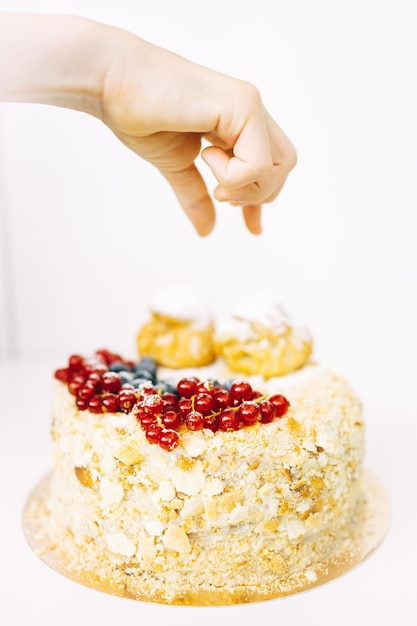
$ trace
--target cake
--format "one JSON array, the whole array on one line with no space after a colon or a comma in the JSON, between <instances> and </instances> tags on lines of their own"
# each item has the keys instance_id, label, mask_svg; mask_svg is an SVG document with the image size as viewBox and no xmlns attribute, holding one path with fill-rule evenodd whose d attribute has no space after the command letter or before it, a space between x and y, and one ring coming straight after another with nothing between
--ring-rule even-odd
<instances>
[{"instance_id":1,"label":"cake","mask_svg":"<svg viewBox=\"0 0 417 626\"><path fill-rule=\"evenodd\" d=\"M107 350L99 350L88 358L73 353L64 367L55 371L56 385L52 409L52 470L46 503L47 534L57 554L72 575L118 594L140 600L173 604L228 604L267 599L293 592L315 582L326 559L348 543L360 518L363 499L361 488L364 442L361 402L346 379L312 361L293 360L293 370L281 376L265 376L251 370L251 376L237 376L220 356L206 368L166 368L145 352L130 360Z\"/></svg>"}]
</instances>

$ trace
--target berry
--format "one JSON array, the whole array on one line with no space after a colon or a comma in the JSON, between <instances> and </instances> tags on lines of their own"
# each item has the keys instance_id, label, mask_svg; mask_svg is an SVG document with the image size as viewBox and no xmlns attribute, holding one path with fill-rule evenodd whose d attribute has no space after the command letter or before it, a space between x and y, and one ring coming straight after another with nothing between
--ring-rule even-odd
<instances>
[{"instance_id":1,"label":"berry","mask_svg":"<svg viewBox=\"0 0 417 626\"><path fill-rule=\"evenodd\" d=\"M149 381L148 381L140 387L140 399L143 400L148 396L150 395L154 395L158 393L157 391Z\"/></svg>"},{"instance_id":2,"label":"berry","mask_svg":"<svg viewBox=\"0 0 417 626\"><path fill-rule=\"evenodd\" d=\"M72 375L72 371L68 368L58 368L54 373L54 377L58 380L62 382L67 383L70 381Z\"/></svg>"},{"instance_id":3,"label":"berry","mask_svg":"<svg viewBox=\"0 0 417 626\"><path fill-rule=\"evenodd\" d=\"M83 384L88 380L88 376L84 373L81 372L74 374L71 377L70 382Z\"/></svg>"},{"instance_id":4,"label":"berry","mask_svg":"<svg viewBox=\"0 0 417 626\"><path fill-rule=\"evenodd\" d=\"M239 417L236 410L231 408L227 408L222 410L218 418L218 426L219 430L226 431L233 431L238 430L239 426Z\"/></svg>"},{"instance_id":5,"label":"berry","mask_svg":"<svg viewBox=\"0 0 417 626\"><path fill-rule=\"evenodd\" d=\"M179 394L178 396L177 388L175 383L169 380L161 380L157 382L157 386L161 394L167 393L174 394L178 400Z\"/></svg>"},{"instance_id":6,"label":"berry","mask_svg":"<svg viewBox=\"0 0 417 626\"><path fill-rule=\"evenodd\" d=\"M81 398L76 397L76 405L79 410L87 410L89 406L89 401Z\"/></svg>"},{"instance_id":7,"label":"berry","mask_svg":"<svg viewBox=\"0 0 417 626\"><path fill-rule=\"evenodd\" d=\"M77 396L81 387L82 387L84 383L78 380L71 380L68 385L68 390L72 395Z\"/></svg>"},{"instance_id":8,"label":"berry","mask_svg":"<svg viewBox=\"0 0 417 626\"><path fill-rule=\"evenodd\" d=\"M157 423L155 415L147 413L144 414L137 418L141 425L145 430L150 426L153 425L157 425Z\"/></svg>"},{"instance_id":9,"label":"berry","mask_svg":"<svg viewBox=\"0 0 417 626\"><path fill-rule=\"evenodd\" d=\"M90 383L86 382L85 384L80 387L78 392L77 397L81 399L88 400L92 398L92 397L96 395L96 390L94 385Z\"/></svg>"},{"instance_id":10,"label":"berry","mask_svg":"<svg viewBox=\"0 0 417 626\"><path fill-rule=\"evenodd\" d=\"M269 423L273 420L275 413L273 404L268 400L266 399L259 402L259 406L261 414L261 420L259 420L263 423Z\"/></svg>"},{"instance_id":11,"label":"berry","mask_svg":"<svg viewBox=\"0 0 417 626\"><path fill-rule=\"evenodd\" d=\"M94 395L88 402L88 408L90 412L95 413L102 413L103 411L103 407L102 400L100 396Z\"/></svg>"},{"instance_id":12,"label":"berry","mask_svg":"<svg viewBox=\"0 0 417 626\"><path fill-rule=\"evenodd\" d=\"M167 410L163 415L161 419L162 423L165 428L173 429L174 430L178 429L182 422L180 414L174 410Z\"/></svg>"},{"instance_id":13,"label":"berry","mask_svg":"<svg viewBox=\"0 0 417 626\"><path fill-rule=\"evenodd\" d=\"M259 405L255 402L251 401L246 401L241 404L237 412L240 420L246 425L253 425L259 420L261 413Z\"/></svg>"},{"instance_id":14,"label":"berry","mask_svg":"<svg viewBox=\"0 0 417 626\"><path fill-rule=\"evenodd\" d=\"M132 372L124 370L125 371L121 371L117 372L119 375L123 386L124 383L129 383L133 380L134 376L134 375Z\"/></svg>"},{"instance_id":15,"label":"berry","mask_svg":"<svg viewBox=\"0 0 417 626\"><path fill-rule=\"evenodd\" d=\"M179 400L177 407L177 409L180 414L184 419L188 413L192 410L192 403L191 399L183 398Z\"/></svg>"},{"instance_id":16,"label":"berry","mask_svg":"<svg viewBox=\"0 0 417 626\"><path fill-rule=\"evenodd\" d=\"M194 431L201 430L204 425L204 417L201 412L195 411L190 411L186 417L185 422L188 429Z\"/></svg>"},{"instance_id":17,"label":"berry","mask_svg":"<svg viewBox=\"0 0 417 626\"><path fill-rule=\"evenodd\" d=\"M212 413L213 407L213 399L211 394L206 392L198 393L194 400L194 406L195 410L201 413L206 416Z\"/></svg>"},{"instance_id":18,"label":"berry","mask_svg":"<svg viewBox=\"0 0 417 626\"><path fill-rule=\"evenodd\" d=\"M77 354L74 354L69 357L68 364L69 369L74 372L75 371L81 370L83 367L84 360L82 356Z\"/></svg>"},{"instance_id":19,"label":"berry","mask_svg":"<svg viewBox=\"0 0 417 626\"><path fill-rule=\"evenodd\" d=\"M230 392L225 388L221 387L214 389L212 394L213 400L213 405L216 411L225 408L227 408L230 404L231 399L230 396Z\"/></svg>"},{"instance_id":20,"label":"berry","mask_svg":"<svg viewBox=\"0 0 417 626\"><path fill-rule=\"evenodd\" d=\"M212 414L204 418L204 424L203 428L206 428L212 431L212 432L216 432L217 431L219 427L218 422L218 416L214 414Z\"/></svg>"},{"instance_id":21,"label":"berry","mask_svg":"<svg viewBox=\"0 0 417 626\"><path fill-rule=\"evenodd\" d=\"M140 375L141 377L148 378L148 380L156 381L157 369L156 363L153 358L147 357L143 357L141 360L133 365L133 371Z\"/></svg>"},{"instance_id":22,"label":"berry","mask_svg":"<svg viewBox=\"0 0 417 626\"><path fill-rule=\"evenodd\" d=\"M245 401L251 400L253 395L253 391L252 387L248 382L239 380L233 382L230 389L230 394L232 399L235 404Z\"/></svg>"},{"instance_id":23,"label":"berry","mask_svg":"<svg viewBox=\"0 0 417 626\"><path fill-rule=\"evenodd\" d=\"M214 387L214 384L212 380L206 380L204 381L198 382L196 385L195 394L205 393L213 391Z\"/></svg>"},{"instance_id":24,"label":"berry","mask_svg":"<svg viewBox=\"0 0 417 626\"><path fill-rule=\"evenodd\" d=\"M127 389L123 389L119 391L118 397L121 411L127 413L131 411L137 400L136 395L133 390Z\"/></svg>"},{"instance_id":25,"label":"berry","mask_svg":"<svg viewBox=\"0 0 417 626\"><path fill-rule=\"evenodd\" d=\"M185 398L189 399L194 395L196 391L196 387L199 382L198 378L194 377L185 377L180 380L177 384L177 390L180 395Z\"/></svg>"},{"instance_id":26,"label":"berry","mask_svg":"<svg viewBox=\"0 0 417 626\"><path fill-rule=\"evenodd\" d=\"M274 408L274 413L275 417L282 417L287 411L289 407L289 401L283 395L279 394L275 394L269 398L269 402L270 401Z\"/></svg>"},{"instance_id":27,"label":"berry","mask_svg":"<svg viewBox=\"0 0 417 626\"><path fill-rule=\"evenodd\" d=\"M155 444L159 442L159 439L162 432L162 427L155 423L151 424L146 428L145 433L146 438L150 443L154 443Z\"/></svg>"},{"instance_id":28,"label":"berry","mask_svg":"<svg viewBox=\"0 0 417 626\"><path fill-rule=\"evenodd\" d=\"M120 360L112 362L109 366L109 371L117 372L121 372L126 371L129 369L126 363L121 360Z\"/></svg>"},{"instance_id":29,"label":"berry","mask_svg":"<svg viewBox=\"0 0 417 626\"><path fill-rule=\"evenodd\" d=\"M143 405L143 404L137 402L134 406L132 410L135 417L139 422L143 416L149 415L148 414Z\"/></svg>"},{"instance_id":30,"label":"berry","mask_svg":"<svg viewBox=\"0 0 417 626\"><path fill-rule=\"evenodd\" d=\"M101 382L102 376L97 372L91 372L87 377L86 381L97 389L99 389L100 386L101 388Z\"/></svg>"},{"instance_id":31,"label":"berry","mask_svg":"<svg viewBox=\"0 0 417 626\"><path fill-rule=\"evenodd\" d=\"M166 393L162 393L161 397L163 402L163 411L175 409L177 407L178 403L178 398L176 394L169 392L164 392Z\"/></svg>"},{"instance_id":32,"label":"berry","mask_svg":"<svg viewBox=\"0 0 417 626\"><path fill-rule=\"evenodd\" d=\"M143 402L145 409L147 412L155 415L161 413L164 405L162 398L157 394L147 394L144 399Z\"/></svg>"},{"instance_id":33,"label":"berry","mask_svg":"<svg viewBox=\"0 0 417 626\"><path fill-rule=\"evenodd\" d=\"M122 361L122 359L120 355L113 353L106 349L100 349L95 352L95 353L107 366L108 367L112 365L113 363Z\"/></svg>"},{"instance_id":34,"label":"berry","mask_svg":"<svg viewBox=\"0 0 417 626\"><path fill-rule=\"evenodd\" d=\"M106 372L108 371L107 366L103 363L97 362L99 361L93 360L95 361L90 361L85 363L84 365L84 369L87 373L89 375L93 373L96 373L101 375Z\"/></svg>"},{"instance_id":35,"label":"berry","mask_svg":"<svg viewBox=\"0 0 417 626\"><path fill-rule=\"evenodd\" d=\"M119 411L120 409L119 400L117 395L111 393L107 393L102 396L102 400L103 410L110 413L115 413Z\"/></svg>"},{"instance_id":36,"label":"berry","mask_svg":"<svg viewBox=\"0 0 417 626\"><path fill-rule=\"evenodd\" d=\"M161 432L158 442L161 448L166 449L164 450L170 451L177 447L179 442L179 438L178 434L173 430L167 430Z\"/></svg>"},{"instance_id":37,"label":"berry","mask_svg":"<svg viewBox=\"0 0 417 626\"><path fill-rule=\"evenodd\" d=\"M122 380L119 374L115 372L110 372L108 371L103 374L101 378L101 386L102 390L112 393L118 393L122 386Z\"/></svg>"}]
</instances>

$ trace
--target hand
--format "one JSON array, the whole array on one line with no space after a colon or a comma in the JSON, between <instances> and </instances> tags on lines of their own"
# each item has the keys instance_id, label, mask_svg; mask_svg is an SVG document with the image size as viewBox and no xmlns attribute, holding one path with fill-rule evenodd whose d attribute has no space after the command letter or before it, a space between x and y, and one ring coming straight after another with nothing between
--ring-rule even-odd
<instances>
[{"instance_id":1,"label":"hand","mask_svg":"<svg viewBox=\"0 0 417 626\"><path fill-rule=\"evenodd\" d=\"M253 234L261 233L261 205L276 198L296 160L294 147L263 106L258 90L252 85L197 65L179 56L141 40L122 31L120 44L116 47L117 53L106 75L102 99L102 119L125 145L157 167L172 187L180 203L199 234L205 236L212 230L215 220L215 209L202 176L195 165L195 159L200 153L203 141L210 143L201 153L219 183L214 192L215 200L242 207L245 223Z\"/></svg>"},{"instance_id":2,"label":"hand","mask_svg":"<svg viewBox=\"0 0 417 626\"><path fill-rule=\"evenodd\" d=\"M259 92L253 85L203 67L145 41L126 31L75 16L15 14L0 13L0 57L13 59L12 63L0 63L0 101L38 102L80 110L99 117L125 145L157 167L172 187L180 203L199 234L205 236L212 230L215 220L214 203L194 162L200 153L218 181L213 197L219 201L242 207L247 228L254 234L261 232L261 204L272 200L277 196L296 160L294 147L264 108Z\"/></svg>"}]
</instances>

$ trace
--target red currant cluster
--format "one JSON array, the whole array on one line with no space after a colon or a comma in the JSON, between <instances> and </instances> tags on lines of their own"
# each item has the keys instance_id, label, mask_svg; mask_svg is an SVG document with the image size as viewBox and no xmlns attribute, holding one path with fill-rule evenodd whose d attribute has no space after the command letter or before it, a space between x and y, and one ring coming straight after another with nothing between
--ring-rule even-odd
<instances>
[{"instance_id":1,"label":"red currant cluster","mask_svg":"<svg viewBox=\"0 0 417 626\"><path fill-rule=\"evenodd\" d=\"M253 425L258 422L269 423L275 418L282 417L288 410L289 402L283 395L277 394L267 397L254 390L249 382L237 379L228 384L222 384L209 380L203 381L195 377L182 378L172 390L166 390L155 380L142 383L137 389L132 383L124 382L120 372L108 370L116 363L127 370L132 369L135 365L114 354L103 350L97 352L95 358L86 360L77 355L71 356L67 367L55 371L55 378L67 384L69 392L75 396L77 407L81 410L88 410L94 413L111 412L132 412L144 431L148 442L157 444L167 451L174 449L179 443L179 430L184 427L194 432L205 428L214 431L235 431L243 427Z\"/></svg>"}]
</instances>

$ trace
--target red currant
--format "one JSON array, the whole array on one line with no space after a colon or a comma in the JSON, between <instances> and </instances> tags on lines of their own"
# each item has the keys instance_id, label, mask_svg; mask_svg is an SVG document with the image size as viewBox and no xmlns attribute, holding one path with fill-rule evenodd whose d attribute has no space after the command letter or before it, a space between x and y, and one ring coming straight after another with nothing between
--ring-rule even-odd
<instances>
[{"instance_id":1,"label":"red currant","mask_svg":"<svg viewBox=\"0 0 417 626\"><path fill-rule=\"evenodd\" d=\"M77 396L79 398L87 400L91 399L95 394L96 396L96 390L94 386L90 383L86 382L85 384L80 387Z\"/></svg>"},{"instance_id":2,"label":"red currant","mask_svg":"<svg viewBox=\"0 0 417 626\"><path fill-rule=\"evenodd\" d=\"M69 382L72 376L72 371L68 368L59 368L61 369L57 369L54 373L54 377L58 380L62 382L67 383Z\"/></svg>"},{"instance_id":3,"label":"red currant","mask_svg":"<svg viewBox=\"0 0 417 626\"><path fill-rule=\"evenodd\" d=\"M133 413L136 419L139 421L145 416L149 414L145 411L144 405L140 403L136 403L133 408Z\"/></svg>"},{"instance_id":4,"label":"red currant","mask_svg":"<svg viewBox=\"0 0 417 626\"><path fill-rule=\"evenodd\" d=\"M161 419L162 423L165 428L176 430L180 426L182 422L180 414L174 410L167 410L163 415Z\"/></svg>"},{"instance_id":5,"label":"red currant","mask_svg":"<svg viewBox=\"0 0 417 626\"><path fill-rule=\"evenodd\" d=\"M261 414L261 420L259 420L263 423L270 423L273 419L275 415L274 407L273 404L268 400L267 399L259 401L259 406Z\"/></svg>"},{"instance_id":6,"label":"red currant","mask_svg":"<svg viewBox=\"0 0 417 626\"><path fill-rule=\"evenodd\" d=\"M211 392L214 388L214 386L213 382L209 380L205 380L197 383L196 386L195 390L195 394Z\"/></svg>"},{"instance_id":7,"label":"red currant","mask_svg":"<svg viewBox=\"0 0 417 626\"><path fill-rule=\"evenodd\" d=\"M178 398L176 394L174 393L168 392L164 392L161 397L162 397L163 402L164 406L164 411L167 410L175 409L177 406L178 402Z\"/></svg>"},{"instance_id":8,"label":"red currant","mask_svg":"<svg viewBox=\"0 0 417 626\"><path fill-rule=\"evenodd\" d=\"M144 398L143 402L146 412L153 414L157 414L161 413L164 405L162 398L157 394L149 394Z\"/></svg>"},{"instance_id":9,"label":"red currant","mask_svg":"<svg viewBox=\"0 0 417 626\"><path fill-rule=\"evenodd\" d=\"M161 431L158 442L161 448L166 449L164 450L170 451L177 447L179 443L179 438L178 433L172 430Z\"/></svg>"},{"instance_id":10,"label":"red currant","mask_svg":"<svg viewBox=\"0 0 417 626\"><path fill-rule=\"evenodd\" d=\"M192 410L192 403L191 399L183 398L179 400L177 407L177 409L180 414L184 419L188 413Z\"/></svg>"},{"instance_id":11,"label":"red currant","mask_svg":"<svg viewBox=\"0 0 417 626\"><path fill-rule=\"evenodd\" d=\"M146 438L150 443L154 443L155 444L159 442L159 439L162 432L162 427L155 423L153 423L146 427L145 434Z\"/></svg>"},{"instance_id":12,"label":"red currant","mask_svg":"<svg viewBox=\"0 0 417 626\"><path fill-rule=\"evenodd\" d=\"M213 390L213 405L216 410L227 408L230 404L230 395L229 391L225 388L220 387Z\"/></svg>"},{"instance_id":13,"label":"red currant","mask_svg":"<svg viewBox=\"0 0 417 626\"><path fill-rule=\"evenodd\" d=\"M234 381L231 386L230 390L230 394L233 401L239 403L245 401L251 400L253 395L253 391L252 386L247 381Z\"/></svg>"},{"instance_id":14,"label":"red currant","mask_svg":"<svg viewBox=\"0 0 417 626\"><path fill-rule=\"evenodd\" d=\"M216 432L217 431L219 427L218 422L218 416L214 414L212 414L204 418L204 424L203 428L206 428L212 431L212 432Z\"/></svg>"},{"instance_id":15,"label":"red currant","mask_svg":"<svg viewBox=\"0 0 417 626\"><path fill-rule=\"evenodd\" d=\"M177 390L180 395L185 398L190 398L194 395L196 391L196 387L199 382L199 379L195 377L185 377L180 380L177 384Z\"/></svg>"},{"instance_id":16,"label":"red currant","mask_svg":"<svg viewBox=\"0 0 417 626\"><path fill-rule=\"evenodd\" d=\"M79 410L87 410L89 406L89 401L81 398L76 397L76 405Z\"/></svg>"},{"instance_id":17,"label":"red currant","mask_svg":"<svg viewBox=\"0 0 417 626\"><path fill-rule=\"evenodd\" d=\"M101 378L101 386L102 390L112 393L117 393L121 390L122 382L120 375L115 372L105 372Z\"/></svg>"},{"instance_id":18,"label":"red currant","mask_svg":"<svg viewBox=\"0 0 417 626\"><path fill-rule=\"evenodd\" d=\"M246 425L253 425L259 420L261 413L259 406L256 402L250 401L246 401L241 404L237 412L241 421Z\"/></svg>"},{"instance_id":19,"label":"red currant","mask_svg":"<svg viewBox=\"0 0 417 626\"><path fill-rule=\"evenodd\" d=\"M102 400L100 396L93 396L88 402L88 408L90 412L95 413L102 413L103 409Z\"/></svg>"},{"instance_id":20,"label":"red currant","mask_svg":"<svg viewBox=\"0 0 417 626\"><path fill-rule=\"evenodd\" d=\"M81 387L82 387L84 383L78 380L75 381L71 380L68 385L68 390L72 395L77 396Z\"/></svg>"},{"instance_id":21,"label":"red currant","mask_svg":"<svg viewBox=\"0 0 417 626\"><path fill-rule=\"evenodd\" d=\"M84 360L82 356L77 354L74 354L69 357L68 364L68 366L70 370L75 371L82 369L83 369Z\"/></svg>"},{"instance_id":22,"label":"red currant","mask_svg":"<svg viewBox=\"0 0 417 626\"><path fill-rule=\"evenodd\" d=\"M107 393L102 396L102 400L103 408L106 412L113 413L114 413L118 412L120 408L119 404L119 400L117 395L111 393Z\"/></svg>"},{"instance_id":23,"label":"red currant","mask_svg":"<svg viewBox=\"0 0 417 626\"><path fill-rule=\"evenodd\" d=\"M118 397L121 411L127 413L131 411L137 400L136 395L134 391L129 389L123 389L119 391Z\"/></svg>"},{"instance_id":24,"label":"red currant","mask_svg":"<svg viewBox=\"0 0 417 626\"><path fill-rule=\"evenodd\" d=\"M195 410L201 413L206 416L212 413L213 407L213 399L210 393L205 392L197 394L194 400L194 406Z\"/></svg>"},{"instance_id":25,"label":"red currant","mask_svg":"<svg viewBox=\"0 0 417 626\"><path fill-rule=\"evenodd\" d=\"M137 418L141 425L145 430L151 425L157 425L157 423L155 415L147 413L144 414Z\"/></svg>"},{"instance_id":26,"label":"red currant","mask_svg":"<svg viewBox=\"0 0 417 626\"><path fill-rule=\"evenodd\" d=\"M115 362L119 362L123 361L122 357L120 355L113 353L106 349L99 349L101 350L97 350L95 354L103 360L107 366L109 366L113 363Z\"/></svg>"},{"instance_id":27,"label":"red currant","mask_svg":"<svg viewBox=\"0 0 417 626\"><path fill-rule=\"evenodd\" d=\"M280 394L275 394L269 398L269 402L270 401L274 408L274 415L277 417L282 417L287 411L289 407L289 402L286 397Z\"/></svg>"},{"instance_id":28,"label":"red currant","mask_svg":"<svg viewBox=\"0 0 417 626\"><path fill-rule=\"evenodd\" d=\"M196 411L190 411L186 417L185 422L188 429L194 431L201 430L204 425L204 416L200 412Z\"/></svg>"},{"instance_id":29,"label":"red currant","mask_svg":"<svg viewBox=\"0 0 417 626\"><path fill-rule=\"evenodd\" d=\"M239 417L236 410L231 408L227 408L222 410L218 418L218 426L219 430L226 431L231 431L238 430L239 426Z\"/></svg>"},{"instance_id":30,"label":"red currant","mask_svg":"<svg viewBox=\"0 0 417 626\"><path fill-rule=\"evenodd\" d=\"M106 365L103 364L96 361L92 361L92 362L85 363L84 368L84 369L89 375L93 373L97 373L97 374L101 375L108 371Z\"/></svg>"}]
</instances>

